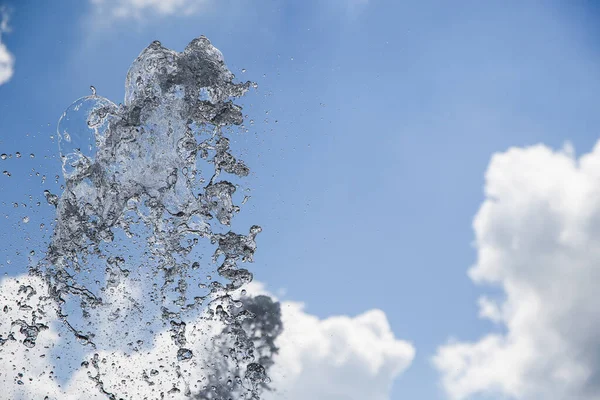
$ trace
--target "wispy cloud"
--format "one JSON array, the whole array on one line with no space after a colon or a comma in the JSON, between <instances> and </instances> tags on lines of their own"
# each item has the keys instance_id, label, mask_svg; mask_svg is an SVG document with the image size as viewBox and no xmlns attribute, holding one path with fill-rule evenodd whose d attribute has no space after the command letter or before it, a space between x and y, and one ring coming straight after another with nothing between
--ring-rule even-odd
<instances>
[{"instance_id":1,"label":"wispy cloud","mask_svg":"<svg viewBox=\"0 0 600 400\"><path fill-rule=\"evenodd\" d=\"M90 0L97 14L103 18L116 19L142 19L151 16L180 16L191 15L199 12L212 0Z\"/></svg>"},{"instance_id":2,"label":"wispy cloud","mask_svg":"<svg viewBox=\"0 0 600 400\"><path fill-rule=\"evenodd\" d=\"M176 17L197 15L220 3L218 0L89 0L92 5L94 20L97 25L108 25L112 22L120 20L131 20L144 21L153 17ZM369 5L370 0L331 0L331 4L334 4L335 9L352 17L358 15L365 7ZM247 6L252 7L254 5L244 1L239 1L237 6Z\"/></svg>"},{"instance_id":3,"label":"wispy cloud","mask_svg":"<svg viewBox=\"0 0 600 400\"><path fill-rule=\"evenodd\" d=\"M0 85L1 85L9 81L12 77L14 73L14 66L15 60L14 56L8 49L4 43L2 37L4 33L10 32L9 23L9 10L5 7L0 7Z\"/></svg>"}]
</instances>

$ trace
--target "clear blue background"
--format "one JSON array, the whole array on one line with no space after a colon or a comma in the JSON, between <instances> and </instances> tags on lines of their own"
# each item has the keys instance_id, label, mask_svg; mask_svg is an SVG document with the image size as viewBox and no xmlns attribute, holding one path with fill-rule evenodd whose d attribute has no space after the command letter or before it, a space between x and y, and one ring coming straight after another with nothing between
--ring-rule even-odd
<instances>
[{"instance_id":1,"label":"clear blue background","mask_svg":"<svg viewBox=\"0 0 600 400\"><path fill-rule=\"evenodd\" d=\"M499 328L477 318L476 300L481 292L465 274L475 260L471 222L483 198L484 173L492 153L541 142L558 149L569 139L579 153L588 151L596 140L600 116L599 13L593 2L453 1L410 2L373 0L350 11L346 0L292 0L223 1L209 10L192 16L149 17L143 21L125 20L108 25L93 21L91 7L86 1L43 2L31 0L6 1L12 10L12 32L2 38L17 60L12 80L0 87L0 153L24 153L23 159L0 160L0 170L10 170L12 177L0 176L2 271L12 275L25 270L27 250L41 240L38 225L52 220L52 208L34 205L44 189L59 190L54 176L60 173L56 142L51 139L62 111L94 85L99 94L118 102L123 98L126 69L143 48L157 38L167 47L181 51L192 38L204 34L219 48L238 79L258 81L260 87L245 100L247 114L257 122L237 141L254 173L250 179L253 197L237 217L235 228L245 232L253 222L263 226L254 268L256 278L273 290L287 289L284 298L307 302L307 311L322 317L341 314L354 315L375 307L384 310L397 337L411 341L418 351L412 367L395 383L391 399L444 399L429 361L438 346L453 336L467 341ZM48 177L45 184L31 172L32 167ZM20 221L25 214L32 218L27 226Z\"/></svg>"}]
</instances>

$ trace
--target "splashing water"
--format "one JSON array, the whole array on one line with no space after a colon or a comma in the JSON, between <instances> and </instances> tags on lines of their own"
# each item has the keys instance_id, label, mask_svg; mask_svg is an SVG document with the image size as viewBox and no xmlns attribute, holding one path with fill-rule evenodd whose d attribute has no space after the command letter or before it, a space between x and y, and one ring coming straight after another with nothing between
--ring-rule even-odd
<instances>
[{"instance_id":1,"label":"splashing water","mask_svg":"<svg viewBox=\"0 0 600 400\"><path fill-rule=\"evenodd\" d=\"M239 381L238 392L242 398L258 399L260 390L268 380L265 367L255 355L253 338L245 330L244 321L254 316L233 293L254 279L252 273L238 264L252 261L261 227L254 225L245 235L226 230L239 208L235 203L239 179L248 175L249 168L232 153L227 135L243 122L242 108L233 101L244 95L254 83L233 83L234 76L226 67L221 53L204 36L193 40L181 53L167 49L156 40L140 54L128 71L124 104L118 105L96 94L96 89L91 86L92 94L73 103L60 118L58 126L59 147L66 187L61 196L44 191L47 202L56 207L56 224L46 257L31 269L30 274L41 287L22 286L18 289L20 318L12 320L11 331L0 337L0 350L8 342L20 342L29 349L35 347L37 338L49 327L49 315L52 310L82 345L83 368L100 393L110 399L129 398L140 381L154 387L155 398L183 395L189 397L207 389L190 374L204 361L196 349L204 338L224 331L226 354L210 354L213 364L229 366L231 373L221 371L225 382ZM133 358L136 353L150 350L165 335L169 337L170 346L155 364L140 367L139 375L116 381L106 381L103 371L109 365L119 370L119 361L107 362L104 356L117 353ZM218 279L209 280L204 277L215 269ZM202 257L207 251L214 253L208 260Z\"/></svg>"}]
</instances>

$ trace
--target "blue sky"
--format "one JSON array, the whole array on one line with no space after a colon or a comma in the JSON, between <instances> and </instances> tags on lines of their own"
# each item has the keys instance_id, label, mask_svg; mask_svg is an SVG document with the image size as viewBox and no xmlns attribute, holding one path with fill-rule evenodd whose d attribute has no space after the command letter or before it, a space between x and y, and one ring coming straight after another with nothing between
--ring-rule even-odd
<instances>
[{"instance_id":1,"label":"blue sky","mask_svg":"<svg viewBox=\"0 0 600 400\"><path fill-rule=\"evenodd\" d=\"M258 81L259 89L247 96L245 112L257 122L238 143L253 173L249 184L253 189L251 201L233 224L241 230L253 223L261 224L254 275L273 292L286 289L279 297L306 302L308 312L322 318L337 315L355 315L374 308L383 309L396 336L412 342L418 353L412 365L394 384L390 399L446 399L439 386L440 374L431 364L431 356L451 337L472 341L489 332L502 332L503 327L478 318L477 300L484 288L473 284L466 272L476 262L472 221L484 199L485 172L493 154L542 142L557 150L568 140L579 154L589 152L598 138L600 87L597 11L589 2L520 2L516 1L404 2L369 0L290 1L274 0L205 2L190 16L181 12L165 15L152 10L124 18L112 18L88 1L36 2L32 0L3 1L11 9L10 32L2 34L2 41L15 58L14 76L0 87L0 153L36 153L35 161L10 159L0 163L13 176L0 178L1 198L9 222L0 226L0 232L7 241L20 217L11 204L47 188L56 188L53 177L61 172L58 159L49 157L57 154L56 142L50 140L62 111L74 100L89 93L89 85L95 85L99 94L117 102L123 98L125 72L132 61L153 39L179 51L193 38L204 34L223 52L226 62L239 79ZM27 175L33 165L49 177L45 185ZM12 275L25 269L15 262L3 268ZM30 225L48 217L48 210L38 212ZM2 247L5 257L15 259L14 248ZM498 288L485 291L502 297Z\"/></svg>"}]
</instances>

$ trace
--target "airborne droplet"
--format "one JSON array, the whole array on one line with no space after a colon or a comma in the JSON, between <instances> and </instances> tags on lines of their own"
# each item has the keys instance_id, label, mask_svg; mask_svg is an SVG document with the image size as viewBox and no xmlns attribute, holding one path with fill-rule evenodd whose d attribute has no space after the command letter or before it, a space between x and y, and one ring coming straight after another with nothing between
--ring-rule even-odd
<instances>
[{"instance_id":1,"label":"airborne droplet","mask_svg":"<svg viewBox=\"0 0 600 400\"><path fill-rule=\"evenodd\" d=\"M180 361L188 361L193 357L193 353L191 350L183 348L182 348L178 350L177 355L177 359Z\"/></svg>"}]
</instances>

